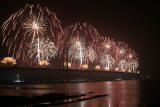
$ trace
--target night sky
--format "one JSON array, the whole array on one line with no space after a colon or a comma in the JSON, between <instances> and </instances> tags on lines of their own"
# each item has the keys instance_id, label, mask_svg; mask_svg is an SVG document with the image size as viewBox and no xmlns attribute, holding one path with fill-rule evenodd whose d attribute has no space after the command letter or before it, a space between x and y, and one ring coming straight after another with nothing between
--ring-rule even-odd
<instances>
[{"instance_id":1,"label":"night sky","mask_svg":"<svg viewBox=\"0 0 160 107\"><path fill-rule=\"evenodd\" d=\"M75 0L63 0L65 1L55 0L5 0L5 2L0 1L0 11L1 9L0 16L0 25L12 14L18 10L24 7L26 3L33 4L37 4L39 3L43 8L43 6L47 6L50 10L54 11L59 19L61 20L63 29L64 28L70 24L74 24L77 22L86 22L96 27L100 34L104 35L108 35L109 37L114 39L117 41L123 41L129 45L133 50L135 50L139 57L140 61L140 71L144 73L150 73L156 75L158 72L160 75L158 64L158 55L159 47L158 43L159 29L158 20L159 22L158 16L160 8L157 3L149 2L135 2L137 1L131 2L132 1L126 2L108 1L104 2L100 0L94 1L87 1L89 0L84 1L80 0L81 1ZM7 56L7 49L4 48L6 47L0 47L0 56L1 58L5 56ZM2 41L2 37L0 40Z\"/></svg>"}]
</instances>

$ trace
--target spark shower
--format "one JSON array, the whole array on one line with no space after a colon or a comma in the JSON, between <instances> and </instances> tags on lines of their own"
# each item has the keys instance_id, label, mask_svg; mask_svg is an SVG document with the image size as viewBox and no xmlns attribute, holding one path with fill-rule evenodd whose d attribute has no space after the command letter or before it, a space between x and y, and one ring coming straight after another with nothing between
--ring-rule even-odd
<instances>
[{"instance_id":1,"label":"spark shower","mask_svg":"<svg viewBox=\"0 0 160 107\"><path fill-rule=\"evenodd\" d=\"M138 67L138 59L137 55L134 50L130 49L128 45L123 42L113 40L105 35L100 34L95 27L86 23L76 23L72 25L67 26L66 28L62 28L60 20L57 18L56 14L47 8L48 7L43 8L38 5L36 6L27 4L25 7L19 10L10 16L3 24L1 28L2 34L1 34L3 39L2 44L8 47L8 54L12 54L12 56L17 60L19 65L27 65L32 66L38 65L42 61L46 61L49 63L53 63L50 66L58 60L61 64L58 66L62 67L68 66L69 68L80 69L96 69L107 70L132 71L136 71Z\"/></svg>"}]
</instances>

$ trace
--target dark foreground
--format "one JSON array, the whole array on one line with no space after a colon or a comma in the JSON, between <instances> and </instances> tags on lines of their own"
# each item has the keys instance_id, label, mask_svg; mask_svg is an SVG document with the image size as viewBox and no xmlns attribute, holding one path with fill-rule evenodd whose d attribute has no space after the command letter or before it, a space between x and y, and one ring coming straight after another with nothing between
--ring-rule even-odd
<instances>
[{"instance_id":1,"label":"dark foreground","mask_svg":"<svg viewBox=\"0 0 160 107\"><path fill-rule=\"evenodd\" d=\"M91 82L69 83L65 83L43 84L20 84L0 85L0 106L9 107L63 107L159 107L160 97L160 92L159 94L160 87L159 87L157 79L153 79L149 80L123 80L117 81L95 82Z\"/></svg>"},{"instance_id":2,"label":"dark foreground","mask_svg":"<svg viewBox=\"0 0 160 107\"><path fill-rule=\"evenodd\" d=\"M1 67L0 70L0 106L4 104L5 106L18 107L39 107L44 106L49 107L47 106L66 107L155 107L159 105L160 99L159 101L160 96L159 89L160 91L159 82L160 80L158 75L153 78L152 76L148 78L141 78L141 80L126 80L129 79L139 79L140 75L133 73L111 72L113 71L107 72L100 71L72 70L64 71L64 69L40 68L31 69L29 68L18 68ZM17 81L17 74L18 74L21 81Z\"/></svg>"},{"instance_id":3,"label":"dark foreground","mask_svg":"<svg viewBox=\"0 0 160 107\"><path fill-rule=\"evenodd\" d=\"M36 107L44 106L49 107L47 106L66 107L148 107L141 102L142 98L141 85L141 81L133 80L123 80L119 81L115 81L97 82L92 82L72 83L65 83L45 84L24 84L0 85L0 98L4 99L0 101L5 102L5 104L5 105L21 107L29 106ZM7 100L8 103L6 103Z\"/></svg>"}]
</instances>

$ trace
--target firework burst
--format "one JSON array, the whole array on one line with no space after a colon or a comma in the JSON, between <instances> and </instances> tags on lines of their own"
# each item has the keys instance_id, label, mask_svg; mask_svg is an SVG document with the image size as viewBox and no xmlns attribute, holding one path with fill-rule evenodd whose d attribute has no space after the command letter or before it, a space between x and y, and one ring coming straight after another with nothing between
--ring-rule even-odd
<instances>
[{"instance_id":1,"label":"firework burst","mask_svg":"<svg viewBox=\"0 0 160 107\"><path fill-rule=\"evenodd\" d=\"M64 54L64 59L67 59L67 56L69 61L78 60L78 61L80 65L85 64L89 64L87 63L95 61L97 54L96 56L95 48L95 44L98 39L100 36L100 35L96 29L92 26L85 23L76 23L75 25L71 25L66 28L62 34L63 39L62 48L64 50L60 51ZM68 58L67 53L68 51L69 56Z\"/></svg>"},{"instance_id":2,"label":"firework burst","mask_svg":"<svg viewBox=\"0 0 160 107\"><path fill-rule=\"evenodd\" d=\"M116 48L114 52L115 52L116 64L117 67L122 71L128 70L129 71L135 71L138 67L137 68L138 64L138 59L136 54L133 50L129 48L129 46L122 42L118 42L118 45L117 43Z\"/></svg>"},{"instance_id":3,"label":"firework burst","mask_svg":"<svg viewBox=\"0 0 160 107\"><path fill-rule=\"evenodd\" d=\"M98 54L100 54L99 58L99 62L101 66L102 66L108 70L112 69L113 68L115 64L115 60L113 56L114 56L114 51L113 51L116 45L115 41L110 39L111 38L102 37L99 42L100 45L98 47L99 49Z\"/></svg>"},{"instance_id":4,"label":"firework burst","mask_svg":"<svg viewBox=\"0 0 160 107\"><path fill-rule=\"evenodd\" d=\"M95 62L97 58L97 54L96 51L91 47L93 46L89 46L86 50L86 58L89 62L94 63L94 60Z\"/></svg>"},{"instance_id":5,"label":"firework burst","mask_svg":"<svg viewBox=\"0 0 160 107\"><path fill-rule=\"evenodd\" d=\"M113 69L115 66L115 59L111 56L113 55L108 54L104 54L100 56L102 57L101 58L100 63L103 67L108 69L109 70Z\"/></svg>"},{"instance_id":6,"label":"firework burst","mask_svg":"<svg viewBox=\"0 0 160 107\"><path fill-rule=\"evenodd\" d=\"M61 24L60 20L56 17L55 13L50 11L49 9L40 7L39 5L35 6L26 4L28 5L24 6L26 7L19 10L13 14L3 23L2 28L2 36L3 38L2 45L4 44L8 46L8 53L12 52L12 56L15 57L20 60L25 58L26 56L26 50L28 50L32 49L32 44L35 39L40 38L46 38L46 37L53 41L57 46L59 46L58 42L60 38L60 36L56 36L62 31Z\"/></svg>"},{"instance_id":7,"label":"firework burst","mask_svg":"<svg viewBox=\"0 0 160 107\"><path fill-rule=\"evenodd\" d=\"M87 59L85 57L85 49L86 51L83 41L78 38L73 38L69 47L68 51L68 55L69 59L73 61L74 59L79 61L80 65L82 65L84 61L83 59Z\"/></svg>"},{"instance_id":8,"label":"firework burst","mask_svg":"<svg viewBox=\"0 0 160 107\"><path fill-rule=\"evenodd\" d=\"M6 45L8 48L8 53L12 53L12 56L17 59L17 61L25 64L26 63L30 65L35 64L49 64L57 55L60 63L68 68L74 68L89 69L91 65L93 67L91 68L99 70L103 68L103 69L107 70L124 71L137 71L139 64L137 55L134 50L130 49L128 45L123 42L118 42L113 40L106 36L104 37L100 35L95 27L86 23L77 23L73 25L70 25L64 29L62 29L60 20L56 17L55 13L46 8L43 8L38 5L36 6L26 4L25 8L19 10L10 16L3 24L1 28L2 30L2 39L3 37L2 45ZM60 61L63 60L63 62Z\"/></svg>"},{"instance_id":9,"label":"firework burst","mask_svg":"<svg viewBox=\"0 0 160 107\"><path fill-rule=\"evenodd\" d=\"M108 37L109 38L103 37L101 41L102 41L101 50L102 48L103 52L108 54L110 54L108 53L113 54L113 51L116 45L116 42Z\"/></svg>"},{"instance_id":10,"label":"firework burst","mask_svg":"<svg viewBox=\"0 0 160 107\"><path fill-rule=\"evenodd\" d=\"M127 69L128 67L128 62L124 59L120 60L119 60L117 65L119 65L117 67L121 70L119 71L123 71Z\"/></svg>"},{"instance_id":11,"label":"firework burst","mask_svg":"<svg viewBox=\"0 0 160 107\"><path fill-rule=\"evenodd\" d=\"M36 64L38 58L38 62L39 62L44 60L48 62L51 60L49 59L55 58L56 54L57 56L58 49L55 44L48 39L40 39L38 37L36 41L36 38L33 42L32 49L28 51L29 59L33 59L32 62L33 60Z\"/></svg>"},{"instance_id":12,"label":"firework burst","mask_svg":"<svg viewBox=\"0 0 160 107\"><path fill-rule=\"evenodd\" d=\"M128 49L128 56L127 54L126 58L128 62L128 70L134 71L137 70L138 66L138 59L137 54L133 51L135 50Z\"/></svg>"}]
</instances>

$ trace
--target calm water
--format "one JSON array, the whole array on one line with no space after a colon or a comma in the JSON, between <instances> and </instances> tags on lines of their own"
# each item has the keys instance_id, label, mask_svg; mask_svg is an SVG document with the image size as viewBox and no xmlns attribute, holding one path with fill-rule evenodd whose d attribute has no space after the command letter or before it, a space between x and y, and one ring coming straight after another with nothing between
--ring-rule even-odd
<instances>
[{"instance_id":1,"label":"calm water","mask_svg":"<svg viewBox=\"0 0 160 107\"><path fill-rule=\"evenodd\" d=\"M97 82L92 82L72 83L66 83L52 84L48 84L20 85L0 85L0 94L1 96L5 95L22 96L38 96L43 94L54 93L58 93L77 94L81 94L91 92L93 92L97 94L110 94L107 96L98 98L85 101L83 101L76 103L61 105L57 107L140 107L137 105L139 105L141 97L141 86L139 81L135 80L123 80L121 81L117 81Z\"/></svg>"}]
</instances>

